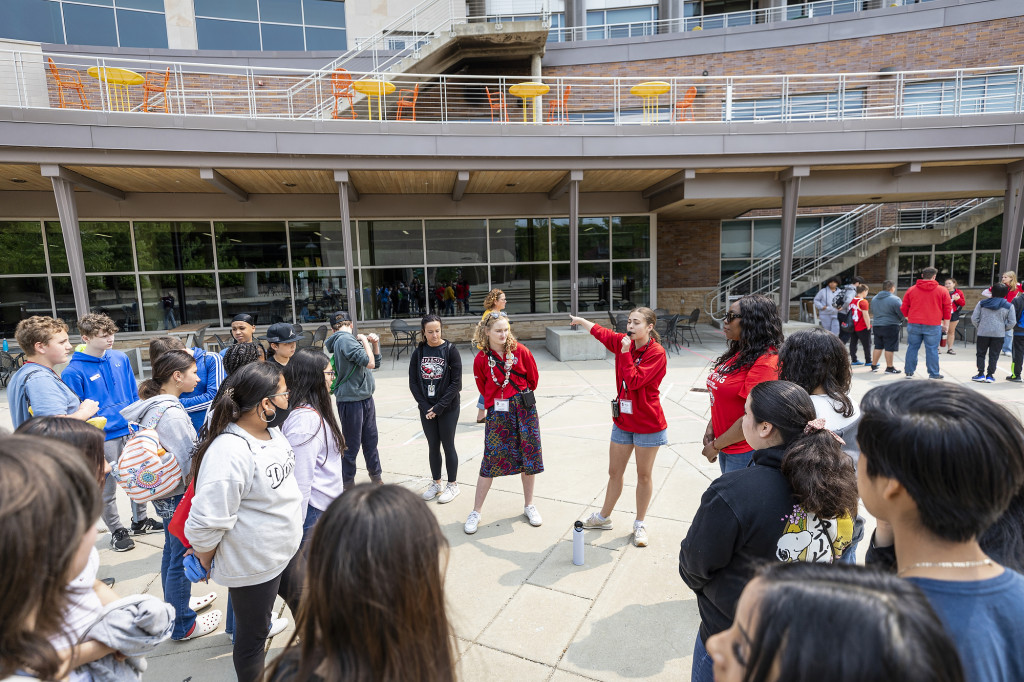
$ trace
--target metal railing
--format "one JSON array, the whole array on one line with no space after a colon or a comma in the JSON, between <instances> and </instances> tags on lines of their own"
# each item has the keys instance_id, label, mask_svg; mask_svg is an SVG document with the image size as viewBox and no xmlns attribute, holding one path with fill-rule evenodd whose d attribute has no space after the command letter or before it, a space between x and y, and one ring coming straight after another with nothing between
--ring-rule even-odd
<instances>
[{"instance_id":1,"label":"metal railing","mask_svg":"<svg viewBox=\"0 0 1024 682\"><path fill-rule=\"evenodd\" d=\"M832 273L827 267L848 255L859 254L866 258L865 246L886 234L893 234L893 241L899 241L900 231L935 228L945 228L958 219L1003 199L989 198L945 203L941 211L931 208L922 214L928 219L917 222L897 219L892 225L882 219L886 204L861 205L795 241L791 282L806 279L819 280ZM735 297L754 293L777 294L780 286L781 249L776 249L746 268L723 280L717 288L705 296L705 310L713 319L721 320Z\"/></svg>"},{"instance_id":2,"label":"metal railing","mask_svg":"<svg viewBox=\"0 0 1024 682\"><path fill-rule=\"evenodd\" d=\"M376 87L359 81L384 81L379 72L344 72L354 80L356 91L333 89L335 73L216 64L204 64L43 53L0 51L0 106L59 108L58 81L48 66L48 59L82 85L78 91L65 84L65 107L82 108L78 95L91 109L185 116L227 116L257 119L345 118L367 121L372 104L373 121L402 120L443 123L460 122L523 125L547 124L662 125L667 135L700 122L808 121L1024 112L1024 66L875 73L763 75L745 76L554 77L544 78L545 93L523 93L514 87L530 77L396 74L382 86L388 93L368 99L365 93ZM111 97L110 87L88 73L101 74L112 68L127 69L158 84L155 90L138 85L126 86L125 97ZM160 86L166 73L166 89Z\"/></svg>"}]
</instances>

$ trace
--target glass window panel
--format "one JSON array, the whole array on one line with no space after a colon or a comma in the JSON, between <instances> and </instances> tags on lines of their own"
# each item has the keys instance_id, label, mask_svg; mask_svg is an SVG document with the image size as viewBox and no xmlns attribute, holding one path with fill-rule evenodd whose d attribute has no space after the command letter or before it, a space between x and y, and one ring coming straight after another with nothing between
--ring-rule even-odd
<instances>
[{"instance_id":1,"label":"glass window panel","mask_svg":"<svg viewBox=\"0 0 1024 682\"><path fill-rule=\"evenodd\" d=\"M51 278L56 308L56 314L57 318L61 319L68 325L70 334L77 334L77 315L73 292L70 277L66 276L60 276Z\"/></svg>"},{"instance_id":2,"label":"glass window panel","mask_svg":"<svg viewBox=\"0 0 1024 682\"><path fill-rule=\"evenodd\" d=\"M134 272L134 267L130 245L130 231L128 222L80 222L80 228L85 267L86 273L119 272ZM48 221L44 224L52 272L68 272L67 258L60 223L56 221Z\"/></svg>"},{"instance_id":3,"label":"glass window panel","mask_svg":"<svg viewBox=\"0 0 1024 682\"><path fill-rule=\"evenodd\" d=\"M722 260L720 264L720 280L724 281L749 267L752 263L748 260ZM749 280L740 283L729 291L733 295L741 295L750 292Z\"/></svg>"},{"instance_id":4,"label":"glass window panel","mask_svg":"<svg viewBox=\"0 0 1024 682\"><path fill-rule=\"evenodd\" d=\"M217 305L217 296L214 275L207 273L177 273L160 275L140 275L139 279L142 295L146 332L168 329L184 324L209 323L215 325L220 324ZM169 309L162 299L170 296L174 301Z\"/></svg>"},{"instance_id":5,"label":"glass window panel","mask_svg":"<svg viewBox=\"0 0 1024 682\"><path fill-rule=\"evenodd\" d=\"M400 265L407 266L423 264L422 222L418 220L372 221L359 220L358 224L359 236L360 265Z\"/></svg>"},{"instance_id":6,"label":"glass window panel","mask_svg":"<svg viewBox=\"0 0 1024 682\"><path fill-rule=\"evenodd\" d=\"M17 258L11 257L0 258L0 274L46 273L45 252L41 228L39 221L0 221L0 254L16 254ZM0 297L0 302L5 300Z\"/></svg>"},{"instance_id":7,"label":"glass window panel","mask_svg":"<svg viewBox=\"0 0 1024 682\"><path fill-rule=\"evenodd\" d=\"M111 318L122 332L133 332L140 331L137 293L135 275L106 275L102 276L88 276L86 280L90 307L91 311L104 314Z\"/></svg>"},{"instance_id":8,"label":"glass window panel","mask_svg":"<svg viewBox=\"0 0 1024 682\"><path fill-rule=\"evenodd\" d=\"M0 36L7 38L47 43L61 44L65 42L62 24L60 4L46 0L4 0L0 5Z\"/></svg>"},{"instance_id":9,"label":"glass window panel","mask_svg":"<svg viewBox=\"0 0 1024 682\"><path fill-rule=\"evenodd\" d=\"M302 8L300 3L295 0L259 0L260 18L261 22L276 22L296 24L302 24Z\"/></svg>"},{"instance_id":10,"label":"glass window panel","mask_svg":"<svg viewBox=\"0 0 1024 682\"><path fill-rule=\"evenodd\" d=\"M781 240L781 220L756 220L754 223L754 257L757 258L765 257L779 251Z\"/></svg>"},{"instance_id":11,"label":"glass window panel","mask_svg":"<svg viewBox=\"0 0 1024 682\"><path fill-rule=\"evenodd\" d=\"M970 272L971 253L964 254L936 254L935 259L935 266L939 271L937 278L940 283L951 277L957 281L959 287L966 287L968 284Z\"/></svg>"},{"instance_id":12,"label":"glass window panel","mask_svg":"<svg viewBox=\"0 0 1024 682\"><path fill-rule=\"evenodd\" d=\"M421 284L424 280L424 272L422 267L407 267L403 268L362 269L361 274L362 292L360 304L365 319L388 319L398 317L419 317L426 308L426 292Z\"/></svg>"},{"instance_id":13,"label":"glass window panel","mask_svg":"<svg viewBox=\"0 0 1024 682\"><path fill-rule=\"evenodd\" d=\"M165 15L162 13L140 12L117 9L118 33L121 47L168 48Z\"/></svg>"},{"instance_id":14,"label":"glass window panel","mask_svg":"<svg viewBox=\"0 0 1024 682\"><path fill-rule=\"evenodd\" d=\"M521 219L493 219L489 221L490 259L492 263L548 261L549 255L549 227L547 218L523 218Z\"/></svg>"},{"instance_id":15,"label":"glass window panel","mask_svg":"<svg viewBox=\"0 0 1024 682\"><path fill-rule=\"evenodd\" d=\"M613 259L638 258L650 258L650 220L649 216L612 217L612 255Z\"/></svg>"},{"instance_id":16,"label":"glass window panel","mask_svg":"<svg viewBox=\"0 0 1024 682\"><path fill-rule=\"evenodd\" d=\"M258 20L257 0L194 0L195 16L200 17L207 17L229 19Z\"/></svg>"},{"instance_id":17,"label":"glass window panel","mask_svg":"<svg viewBox=\"0 0 1024 682\"><path fill-rule=\"evenodd\" d=\"M84 4L104 6L113 6L113 0L73 0L80 4Z\"/></svg>"},{"instance_id":18,"label":"glass window panel","mask_svg":"<svg viewBox=\"0 0 1024 682\"><path fill-rule=\"evenodd\" d=\"M999 253L978 253L975 257L975 262L974 277L972 285L975 287L984 288L990 287L1000 280L1001 273L998 265Z\"/></svg>"},{"instance_id":19,"label":"glass window panel","mask_svg":"<svg viewBox=\"0 0 1024 682\"><path fill-rule=\"evenodd\" d=\"M974 242L974 230L972 229L962 234L934 247L936 251L957 251L972 250Z\"/></svg>"},{"instance_id":20,"label":"glass window panel","mask_svg":"<svg viewBox=\"0 0 1024 682\"><path fill-rule=\"evenodd\" d=\"M443 300L443 288L450 283L453 289L462 279L469 288L469 314L483 315L483 301L490 289L488 283L488 268L484 266L447 266L445 267L430 267L427 272L429 285L427 295L431 312L447 315L458 314L465 314L461 302L457 301L450 303L446 306Z\"/></svg>"},{"instance_id":21,"label":"glass window panel","mask_svg":"<svg viewBox=\"0 0 1024 682\"><path fill-rule=\"evenodd\" d=\"M831 215L827 217L805 217L796 219L795 234L795 240L798 242L819 230L823 225L834 219Z\"/></svg>"},{"instance_id":22,"label":"glass window panel","mask_svg":"<svg viewBox=\"0 0 1024 682\"><path fill-rule=\"evenodd\" d=\"M306 47L307 51L345 51L347 48L346 30L342 29L316 28L307 26L305 29Z\"/></svg>"},{"instance_id":23,"label":"glass window panel","mask_svg":"<svg viewBox=\"0 0 1024 682\"><path fill-rule=\"evenodd\" d=\"M223 326L229 326L232 316L241 313L247 313L256 318L257 325L267 325L279 322L293 322L291 294L288 271L264 271L250 270L245 272L228 273L220 272L219 278L223 315Z\"/></svg>"},{"instance_id":24,"label":"glass window panel","mask_svg":"<svg viewBox=\"0 0 1024 682\"><path fill-rule=\"evenodd\" d=\"M610 298L618 294L612 291L609 267L608 263L579 263L579 279L578 298L580 306L580 311L608 311ZM564 301L567 307L571 301L570 284L570 264L556 264L552 266L553 281L552 283L555 306L557 311L559 301Z\"/></svg>"},{"instance_id":25,"label":"glass window panel","mask_svg":"<svg viewBox=\"0 0 1024 682\"><path fill-rule=\"evenodd\" d=\"M491 287L500 289L505 293L507 302L505 312L511 314L551 313L550 296L550 273L548 264L511 264L491 267ZM476 298L481 314L483 313L482 304L483 298Z\"/></svg>"},{"instance_id":26,"label":"glass window panel","mask_svg":"<svg viewBox=\"0 0 1024 682\"><path fill-rule=\"evenodd\" d=\"M292 265L297 268L344 268L344 237L341 231L341 221L303 222L289 222L289 232L291 241ZM356 245L355 221L351 221L352 245Z\"/></svg>"},{"instance_id":27,"label":"glass window panel","mask_svg":"<svg viewBox=\"0 0 1024 682\"><path fill-rule=\"evenodd\" d=\"M305 21L307 25L345 28L345 4L338 0L302 0Z\"/></svg>"},{"instance_id":28,"label":"glass window panel","mask_svg":"<svg viewBox=\"0 0 1024 682\"><path fill-rule=\"evenodd\" d=\"M63 4L64 22L68 44L111 46L117 46L117 33L115 27L114 10L110 8L96 7L80 5Z\"/></svg>"},{"instance_id":29,"label":"glass window panel","mask_svg":"<svg viewBox=\"0 0 1024 682\"><path fill-rule=\"evenodd\" d=\"M283 268L288 266L287 251L284 222L272 221L246 221L244 222L214 222L214 229L216 237L218 264L219 269Z\"/></svg>"},{"instance_id":30,"label":"glass window panel","mask_svg":"<svg viewBox=\"0 0 1024 682\"><path fill-rule=\"evenodd\" d=\"M135 222L134 229L139 271L166 270L193 270L214 269L214 263L210 222Z\"/></svg>"},{"instance_id":31,"label":"glass window panel","mask_svg":"<svg viewBox=\"0 0 1024 682\"><path fill-rule=\"evenodd\" d=\"M751 253L751 221L723 221L721 227L721 258L749 257Z\"/></svg>"},{"instance_id":32,"label":"glass window panel","mask_svg":"<svg viewBox=\"0 0 1024 682\"><path fill-rule=\"evenodd\" d=\"M609 252L609 217L583 217L579 219L579 260L595 260L608 258ZM569 260L569 218L552 218L552 238L554 254L553 260Z\"/></svg>"},{"instance_id":33,"label":"glass window panel","mask_svg":"<svg viewBox=\"0 0 1024 682\"><path fill-rule=\"evenodd\" d=\"M455 219L453 220L425 220L426 239L427 264L487 263L487 250L486 221L481 219Z\"/></svg>"},{"instance_id":34,"label":"glass window panel","mask_svg":"<svg viewBox=\"0 0 1024 682\"><path fill-rule=\"evenodd\" d=\"M976 250L982 250L1001 249L1001 243L1003 227L1003 214L989 219L977 227L977 235Z\"/></svg>"},{"instance_id":35,"label":"glass window panel","mask_svg":"<svg viewBox=\"0 0 1024 682\"><path fill-rule=\"evenodd\" d=\"M612 272L616 306L622 309L630 309L640 306L650 306L650 262L614 262Z\"/></svg>"},{"instance_id":36,"label":"glass window panel","mask_svg":"<svg viewBox=\"0 0 1024 682\"><path fill-rule=\"evenodd\" d=\"M347 288L347 279L344 270L312 269L304 269L293 272L293 284L295 293L296 319L300 324L318 322L326 322L329 314L339 310L348 311ZM355 284L356 294L357 319L361 319L362 313L359 299L358 280Z\"/></svg>"},{"instance_id":37,"label":"glass window panel","mask_svg":"<svg viewBox=\"0 0 1024 682\"><path fill-rule=\"evenodd\" d=\"M198 42L200 49L226 50L245 50L260 51L260 45L259 24L233 21L206 19L196 19Z\"/></svg>"},{"instance_id":38,"label":"glass window panel","mask_svg":"<svg viewBox=\"0 0 1024 682\"><path fill-rule=\"evenodd\" d=\"M116 6L119 8L127 8L145 10L164 13L164 0L116 0Z\"/></svg>"},{"instance_id":39,"label":"glass window panel","mask_svg":"<svg viewBox=\"0 0 1024 682\"><path fill-rule=\"evenodd\" d=\"M43 277L28 277L0 278L0 333L4 338L13 339L16 326L21 320L34 315L49 316L53 314L50 300L48 279Z\"/></svg>"},{"instance_id":40,"label":"glass window panel","mask_svg":"<svg viewBox=\"0 0 1024 682\"><path fill-rule=\"evenodd\" d=\"M289 26L277 24L270 24L262 23L261 27L262 37L262 50L267 51L301 51L305 49L303 31L302 26Z\"/></svg>"}]
</instances>

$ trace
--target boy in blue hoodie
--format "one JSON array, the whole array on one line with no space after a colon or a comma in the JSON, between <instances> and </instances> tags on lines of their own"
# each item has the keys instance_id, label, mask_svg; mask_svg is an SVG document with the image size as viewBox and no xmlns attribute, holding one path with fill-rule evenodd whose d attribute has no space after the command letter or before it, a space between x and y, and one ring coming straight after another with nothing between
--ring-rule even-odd
<instances>
[{"instance_id":1,"label":"boy in blue hoodie","mask_svg":"<svg viewBox=\"0 0 1024 682\"><path fill-rule=\"evenodd\" d=\"M101 406L96 416L106 418L104 452L106 460L113 465L117 461L129 434L128 423L119 411L138 400L137 383L127 356L113 347L117 326L108 316L101 314L89 314L80 319L78 324L83 343L74 354L61 376L62 381L82 400L93 399ZM116 483L113 476L108 475L104 484L102 518L111 533L111 546L114 551L127 551L134 548L134 543L122 523L116 507ZM132 502L132 517L131 532L136 535L163 530L162 524L147 517L145 506Z\"/></svg>"},{"instance_id":2,"label":"boy in blue hoodie","mask_svg":"<svg viewBox=\"0 0 1024 682\"><path fill-rule=\"evenodd\" d=\"M197 365L197 371L200 381L194 390L180 395L180 401L187 411L197 433L199 432L206 419L207 414L218 391L220 385L226 377L222 357L216 353L209 353L200 348L186 348L180 338L169 336L161 336L150 340L149 355L152 364L160 355L169 350L183 350L193 355Z\"/></svg>"}]
</instances>

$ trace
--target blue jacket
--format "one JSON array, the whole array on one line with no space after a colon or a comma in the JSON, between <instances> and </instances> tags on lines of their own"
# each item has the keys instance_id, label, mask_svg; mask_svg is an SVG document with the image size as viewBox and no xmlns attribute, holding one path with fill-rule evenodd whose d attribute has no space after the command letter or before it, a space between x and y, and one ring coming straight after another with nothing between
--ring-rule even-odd
<instances>
[{"instance_id":1,"label":"blue jacket","mask_svg":"<svg viewBox=\"0 0 1024 682\"><path fill-rule=\"evenodd\" d=\"M200 381L192 392L181 394L180 401L188 413L197 432L204 423L207 412L210 407L225 376L225 372L221 356L215 353L209 353L199 348L192 349L197 365L197 371Z\"/></svg>"},{"instance_id":2,"label":"blue jacket","mask_svg":"<svg viewBox=\"0 0 1024 682\"><path fill-rule=\"evenodd\" d=\"M27 362L12 377L7 388L7 396L9 403L12 425L16 429L32 416L62 416L74 413L79 408L81 400L61 380L55 371L37 363ZM28 411L31 405L32 415Z\"/></svg>"},{"instance_id":3,"label":"blue jacket","mask_svg":"<svg viewBox=\"0 0 1024 682\"><path fill-rule=\"evenodd\" d=\"M99 410L96 416L106 417L105 438L110 440L128 435L128 424L124 417L120 414L121 410L139 399L137 382L132 370L128 357L122 352L115 350L108 350L99 358L80 352L75 352L61 376L62 380L81 400L92 399L99 403Z\"/></svg>"}]
</instances>

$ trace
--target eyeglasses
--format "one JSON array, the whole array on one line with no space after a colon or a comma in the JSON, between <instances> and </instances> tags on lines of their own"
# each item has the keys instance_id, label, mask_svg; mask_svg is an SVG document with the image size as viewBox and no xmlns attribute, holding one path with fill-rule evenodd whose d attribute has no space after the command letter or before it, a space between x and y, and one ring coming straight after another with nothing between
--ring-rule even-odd
<instances>
[{"instance_id":1,"label":"eyeglasses","mask_svg":"<svg viewBox=\"0 0 1024 682\"><path fill-rule=\"evenodd\" d=\"M492 318L497 319L503 317L507 317L507 314L503 312L492 312L488 315Z\"/></svg>"},{"instance_id":2,"label":"eyeglasses","mask_svg":"<svg viewBox=\"0 0 1024 682\"><path fill-rule=\"evenodd\" d=\"M333 377L336 376L336 372L332 370L325 370L324 373L327 376Z\"/></svg>"},{"instance_id":3,"label":"eyeglasses","mask_svg":"<svg viewBox=\"0 0 1024 682\"><path fill-rule=\"evenodd\" d=\"M730 311L725 315L724 320L726 322L731 322L736 319L741 319L741 315L739 313L735 313Z\"/></svg>"},{"instance_id":4,"label":"eyeglasses","mask_svg":"<svg viewBox=\"0 0 1024 682\"><path fill-rule=\"evenodd\" d=\"M268 398L278 397L281 396L288 397L290 393L290 391L286 391L281 393L273 394L266 396Z\"/></svg>"}]
</instances>

